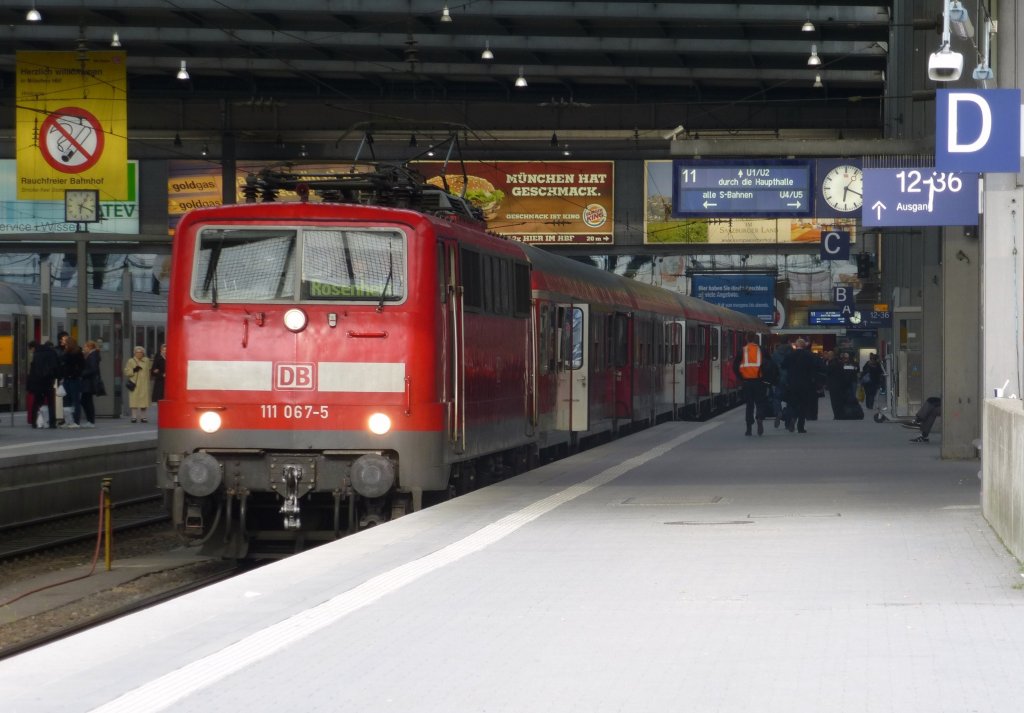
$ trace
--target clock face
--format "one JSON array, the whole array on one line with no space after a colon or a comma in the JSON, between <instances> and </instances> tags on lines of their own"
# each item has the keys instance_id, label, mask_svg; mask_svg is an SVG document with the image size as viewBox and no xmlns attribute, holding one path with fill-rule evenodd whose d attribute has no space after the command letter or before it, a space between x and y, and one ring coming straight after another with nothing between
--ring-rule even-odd
<instances>
[{"instance_id":1,"label":"clock face","mask_svg":"<svg viewBox=\"0 0 1024 713\"><path fill-rule=\"evenodd\" d=\"M65 222L90 223L99 221L99 209L98 190L65 190Z\"/></svg>"},{"instance_id":2,"label":"clock face","mask_svg":"<svg viewBox=\"0 0 1024 713\"><path fill-rule=\"evenodd\" d=\"M828 172L822 182L821 186L822 194L826 201L834 210L842 212L852 212L861 208L863 204L863 174L860 168L850 165L841 165L835 167Z\"/></svg>"},{"instance_id":3,"label":"clock face","mask_svg":"<svg viewBox=\"0 0 1024 713\"><path fill-rule=\"evenodd\" d=\"M850 315L849 320L851 324L860 324L862 320L862 316L859 311L855 311Z\"/></svg>"}]
</instances>

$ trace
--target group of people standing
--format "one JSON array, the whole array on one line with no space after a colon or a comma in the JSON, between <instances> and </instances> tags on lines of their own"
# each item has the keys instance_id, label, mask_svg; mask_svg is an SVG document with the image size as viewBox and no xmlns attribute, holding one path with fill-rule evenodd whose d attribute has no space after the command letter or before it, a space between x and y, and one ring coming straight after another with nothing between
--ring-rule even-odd
<instances>
[{"instance_id":1,"label":"group of people standing","mask_svg":"<svg viewBox=\"0 0 1024 713\"><path fill-rule=\"evenodd\" d=\"M66 332L59 332L57 347L50 341L40 344L29 342L30 362L27 383L27 418L32 427L58 428L58 406L62 406L62 428L94 428L96 415L94 397L106 395L106 388L101 375L101 349L96 341L90 340L80 347L75 339ZM143 347L136 346L123 371L126 380L133 423L139 420L147 422L146 411L150 403L163 399L163 387L166 368L166 345L162 345L159 354L152 360L147 356ZM42 406L48 406L48 426L42 426L37 422Z\"/></svg>"},{"instance_id":2,"label":"group of people standing","mask_svg":"<svg viewBox=\"0 0 1024 713\"><path fill-rule=\"evenodd\" d=\"M812 352L805 339L799 338L791 343L787 340L780 342L770 355L766 355L758 343L756 333L746 334L746 343L736 354L733 364L734 372L741 381L741 388L746 407L745 417L746 427L745 435L752 436L755 422L758 436L763 435L765 419L771 406L776 429L783 423L789 432L806 433L806 421L817 419L819 388L828 386L834 419L851 418L848 410L852 400L863 419L857 396L858 387L863 387L866 408L873 409L875 396L884 385L884 372L877 355L872 353L862 369L858 369L845 351L837 355L829 351L824 358Z\"/></svg>"}]
</instances>

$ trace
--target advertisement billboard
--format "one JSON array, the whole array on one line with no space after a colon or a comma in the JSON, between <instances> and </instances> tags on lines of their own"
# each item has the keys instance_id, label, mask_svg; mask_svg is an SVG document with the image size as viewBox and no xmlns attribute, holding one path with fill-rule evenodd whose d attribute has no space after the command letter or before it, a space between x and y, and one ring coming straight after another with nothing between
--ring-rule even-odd
<instances>
[{"instance_id":1,"label":"advertisement billboard","mask_svg":"<svg viewBox=\"0 0 1024 713\"><path fill-rule=\"evenodd\" d=\"M691 280L692 294L699 298L758 318L767 323L772 323L775 319L775 278L771 275L747 274L720 274L708 275L694 274Z\"/></svg>"}]
</instances>

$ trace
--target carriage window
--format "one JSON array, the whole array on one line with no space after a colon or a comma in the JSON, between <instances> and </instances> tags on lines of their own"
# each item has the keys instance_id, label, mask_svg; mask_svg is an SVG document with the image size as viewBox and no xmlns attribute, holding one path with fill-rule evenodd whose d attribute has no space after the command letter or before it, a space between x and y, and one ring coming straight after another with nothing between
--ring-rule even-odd
<instances>
[{"instance_id":1,"label":"carriage window","mask_svg":"<svg viewBox=\"0 0 1024 713\"><path fill-rule=\"evenodd\" d=\"M396 231L337 229L315 229L303 231L302 297L311 300L330 300L399 301L405 297L405 251L403 235Z\"/></svg>"},{"instance_id":2,"label":"carriage window","mask_svg":"<svg viewBox=\"0 0 1024 713\"><path fill-rule=\"evenodd\" d=\"M514 267L515 292L514 297L513 314L517 317L527 317L529 313L531 298L530 271L527 265L516 263Z\"/></svg>"},{"instance_id":3,"label":"carriage window","mask_svg":"<svg viewBox=\"0 0 1024 713\"><path fill-rule=\"evenodd\" d=\"M626 315L616 313L615 318L614 348L615 364L616 368L623 368L629 365L628 324Z\"/></svg>"},{"instance_id":4,"label":"carriage window","mask_svg":"<svg viewBox=\"0 0 1024 713\"><path fill-rule=\"evenodd\" d=\"M192 295L195 300L215 302L253 302L290 300L294 298L295 272L296 230L256 229L206 229L200 233L196 268L193 278Z\"/></svg>"},{"instance_id":5,"label":"carriage window","mask_svg":"<svg viewBox=\"0 0 1024 713\"><path fill-rule=\"evenodd\" d=\"M461 249L461 273L463 284L463 305L468 310L477 312L482 306L481 256L477 252Z\"/></svg>"},{"instance_id":6,"label":"carriage window","mask_svg":"<svg viewBox=\"0 0 1024 713\"><path fill-rule=\"evenodd\" d=\"M584 335L584 321L582 308L572 308L570 316L571 320L571 359L568 367L573 370L580 369L583 365Z\"/></svg>"}]
</instances>

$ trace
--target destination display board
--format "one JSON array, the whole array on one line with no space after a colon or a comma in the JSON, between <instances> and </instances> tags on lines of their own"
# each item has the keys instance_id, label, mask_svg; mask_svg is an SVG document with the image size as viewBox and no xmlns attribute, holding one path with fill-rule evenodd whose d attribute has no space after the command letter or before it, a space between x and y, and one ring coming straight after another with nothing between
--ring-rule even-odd
<instances>
[{"instance_id":1,"label":"destination display board","mask_svg":"<svg viewBox=\"0 0 1024 713\"><path fill-rule=\"evenodd\" d=\"M805 217L813 215L812 166L811 161L713 161L678 159L673 161L673 195L672 216L677 218L707 216L730 217Z\"/></svg>"}]
</instances>

